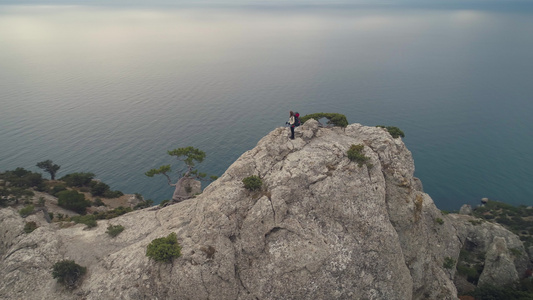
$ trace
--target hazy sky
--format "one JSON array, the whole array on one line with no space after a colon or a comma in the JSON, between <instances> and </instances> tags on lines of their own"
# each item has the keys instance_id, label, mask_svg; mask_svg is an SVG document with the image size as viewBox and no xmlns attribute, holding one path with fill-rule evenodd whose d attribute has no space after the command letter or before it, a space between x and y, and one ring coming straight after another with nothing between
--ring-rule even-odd
<instances>
[{"instance_id":1,"label":"hazy sky","mask_svg":"<svg viewBox=\"0 0 533 300\"><path fill-rule=\"evenodd\" d=\"M184 5L212 5L235 6L259 6L313 6L317 5L321 6L358 5L400 5L407 4L424 6L439 5L477 5L481 4L511 6L518 4L523 5L533 5L530 0L432 0L157 0L153 1L143 0L116 0L112 1L104 0L10 0L3 0L1 4L48 4L103 5L144 5L148 6L169 5L175 6Z\"/></svg>"}]
</instances>

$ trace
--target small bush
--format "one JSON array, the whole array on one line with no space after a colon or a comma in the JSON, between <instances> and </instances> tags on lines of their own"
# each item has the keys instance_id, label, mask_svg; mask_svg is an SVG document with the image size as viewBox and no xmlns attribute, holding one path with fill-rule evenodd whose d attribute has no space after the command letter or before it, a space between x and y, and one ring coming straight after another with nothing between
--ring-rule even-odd
<instances>
[{"instance_id":1,"label":"small bush","mask_svg":"<svg viewBox=\"0 0 533 300\"><path fill-rule=\"evenodd\" d=\"M105 204L100 198L96 198L92 204L93 206L97 207L101 206L105 206Z\"/></svg>"},{"instance_id":2,"label":"small bush","mask_svg":"<svg viewBox=\"0 0 533 300\"><path fill-rule=\"evenodd\" d=\"M97 226L97 224L96 217L93 215L85 215L83 216L75 216L70 218L73 222L87 225L87 228L92 228Z\"/></svg>"},{"instance_id":3,"label":"small bush","mask_svg":"<svg viewBox=\"0 0 533 300\"><path fill-rule=\"evenodd\" d=\"M29 222L26 222L24 228L24 232L26 233L30 233L34 231L34 230L38 228L37 223L33 221Z\"/></svg>"},{"instance_id":4,"label":"small bush","mask_svg":"<svg viewBox=\"0 0 533 300\"><path fill-rule=\"evenodd\" d=\"M116 237L119 234L125 229L124 226L120 225L109 225L106 232L108 234L112 237Z\"/></svg>"},{"instance_id":5,"label":"small bush","mask_svg":"<svg viewBox=\"0 0 533 300\"><path fill-rule=\"evenodd\" d=\"M124 194L120 191L114 191L110 190L110 186L103 182L97 181L92 181L90 184L90 191L92 196L100 196L106 198L117 198L123 195Z\"/></svg>"},{"instance_id":6,"label":"small bush","mask_svg":"<svg viewBox=\"0 0 533 300\"><path fill-rule=\"evenodd\" d=\"M444 268L448 269L452 269L455 265L455 261L454 259L450 257L446 257L444 260L443 265Z\"/></svg>"},{"instance_id":7,"label":"small bush","mask_svg":"<svg viewBox=\"0 0 533 300\"><path fill-rule=\"evenodd\" d=\"M57 283L58 282L65 285L70 288L73 288L81 277L83 275L86 273L86 268L81 266L77 264L72 260L64 260L58 262L54 264L52 274L53 278L57 279Z\"/></svg>"},{"instance_id":8,"label":"small bush","mask_svg":"<svg viewBox=\"0 0 533 300\"><path fill-rule=\"evenodd\" d=\"M33 204L33 200L28 196L27 195L24 199L24 203L25 205L29 205Z\"/></svg>"},{"instance_id":9,"label":"small bush","mask_svg":"<svg viewBox=\"0 0 533 300\"><path fill-rule=\"evenodd\" d=\"M473 291L468 294L476 299L485 300L520 300L533 299L533 293L526 291L522 290L521 286L516 287L514 286L506 286L500 287L487 284L479 286Z\"/></svg>"},{"instance_id":10,"label":"small bush","mask_svg":"<svg viewBox=\"0 0 533 300\"><path fill-rule=\"evenodd\" d=\"M43 181L41 173L34 173L23 168L19 167L14 170L8 171L2 174L2 178L6 181L10 183L10 187L28 188L42 186Z\"/></svg>"},{"instance_id":11,"label":"small bush","mask_svg":"<svg viewBox=\"0 0 533 300\"><path fill-rule=\"evenodd\" d=\"M319 120L323 118L329 119L328 120L327 124L342 127L347 127L348 123L348 122L345 115L337 113L313 113L315 114L311 114L301 117L300 120L301 124L304 124L307 120L312 119Z\"/></svg>"},{"instance_id":12,"label":"small bush","mask_svg":"<svg viewBox=\"0 0 533 300\"><path fill-rule=\"evenodd\" d=\"M79 190L79 192L85 193L89 193L90 192L90 188L83 186L85 187L80 187Z\"/></svg>"},{"instance_id":13,"label":"small bush","mask_svg":"<svg viewBox=\"0 0 533 300\"><path fill-rule=\"evenodd\" d=\"M86 207L90 206L90 201L86 200L84 195L76 191L70 190L65 190L67 191L62 191L58 193L58 205L62 207L76 212L84 215L86 211Z\"/></svg>"},{"instance_id":14,"label":"small bush","mask_svg":"<svg viewBox=\"0 0 533 300\"><path fill-rule=\"evenodd\" d=\"M147 208L152 206L154 201L150 199L146 200L144 200L136 205L135 205L133 209L136 210Z\"/></svg>"},{"instance_id":15,"label":"small bush","mask_svg":"<svg viewBox=\"0 0 533 300\"><path fill-rule=\"evenodd\" d=\"M123 192L117 190L113 191L109 190L105 192L104 191L103 197L106 198L118 198L124 195Z\"/></svg>"},{"instance_id":16,"label":"small bush","mask_svg":"<svg viewBox=\"0 0 533 300\"><path fill-rule=\"evenodd\" d=\"M91 190L90 191L92 196L104 196L105 193L110 190L110 186L102 182L98 181L92 181L90 185L91 186Z\"/></svg>"},{"instance_id":17,"label":"small bush","mask_svg":"<svg viewBox=\"0 0 533 300\"><path fill-rule=\"evenodd\" d=\"M258 176L254 175L253 175L243 179L242 181L246 189L252 191L260 189L262 185L262 181Z\"/></svg>"},{"instance_id":18,"label":"small bush","mask_svg":"<svg viewBox=\"0 0 533 300\"><path fill-rule=\"evenodd\" d=\"M397 127L392 126L388 126L378 125L375 127L385 128L393 138L403 137L401 138L405 137L404 132Z\"/></svg>"},{"instance_id":19,"label":"small bush","mask_svg":"<svg viewBox=\"0 0 533 300\"><path fill-rule=\"evenodd\" d=\"M157 261L162 261L167 262L171 261L175 257L181 257L181 247L178 242L176 233L173 232L166 237L154 239L147 247L146 256L147 256Z\"/></svg>"},{"instance_id":20,"label":"small bush","mask_svg":"<svg viewBox=\"0 0 533 300\"><path fill-rule=\"evenodd\" d=\"M120 206L116 208L115 209L100 213L96 213L95 211L95 216L98 220L105 219L111 219L127 213L132 211L133 210L129 207L126 208L122 206Z\"/></svg>"},{"instance_id":21,"label":"small bush","mask_svg":"<svg viewBox=\"0 0 533 300\"><path fill-rule=\"evenodd\" d=\"M67 190L66 186L64 185L57 185L53 187L50 192L52 195L56 196L59 192Z\"/></svg>"},{"instance_id":22,"label":"small bush","mask_svg":"<svg viewBox=\"0 0 533 300\"><path fill-rule=\"evenodd\" d=\"M478 225L482 224L482 220L469 220L470 223L475 226Z\"/></svg>"},{"instance_id":23,"label":"small bush","mask_svg":"<svg viewBox=\"0 0 533 300\"><path fill-rule=\"evenodd\" d=\"M510 248L509 250L512 255L516 257L521 257L523 253L522 252L520 249L521 248Z\"/></svg>"},{"instance_id":24,"label":"small bush","mask_svg":"<svg viewBox=\"0 0 533 300\"><path fill-rule=\"evenodd\" d=\"M357 162L359 167L362 167L363 164L367 164L367 163L370 158L364 155L362 152L364 148L364 145L360 144L356 145L352 145L348 151L347 150L347 155L350 160L356 162Z\"/></svg>"},{"instance_id":25,"label":"small bush","mask_svg":"<svg viewBox=\"0 0 533 300\"><path fill-rule=\"evenodd\" d=\"M443 219L439 218L436 218L435 221L437 224L441 225L445 224L444 223Z\"/></svg>"},{"instance_id":26,"label":"small bush","mask_svg":"<svg viewBox=\"0 0 533 300\"><path fill-rule=\"evenodd\" d=\"M32 205L28 205L26 206L20 210L19 211L20 216L25 217L34 212L34 206Z\"/></svg>"},{"instance_id":27,"label":"small bush","mask_svg":"<svg viewBox=\"0 0 533 300\"><path fill-rule=\"evenodd\" d=\"M61 180L65 182L68 186L72 186L79 187L86 186L90 184L95 175L92 173L70 173L72 174L68 174L61 178Z\"/></svg>"},{"instance_id":28,"label":"small bush","mask_svg":"<svg viewBox=\"0 0 533 300\"><path fill-rule=\"evenodd\" d=\"M458 274L460 274L466 277L467 281L474 284L477 284L480 275L477 269L476 268L467 266L462 264L458 264L457 266L457 270Z\"/></svg>"},{"instance_id":29,"label":"small bush","mask_svg":"<svg viewBox=\"0 0 533 300\"><path fill-rule=\"evenodd\" d=\"M170 200L168 199L161 201L159 205L161 207L162 207L166 204L170 202Z\"/></svg>"}]
</instances>

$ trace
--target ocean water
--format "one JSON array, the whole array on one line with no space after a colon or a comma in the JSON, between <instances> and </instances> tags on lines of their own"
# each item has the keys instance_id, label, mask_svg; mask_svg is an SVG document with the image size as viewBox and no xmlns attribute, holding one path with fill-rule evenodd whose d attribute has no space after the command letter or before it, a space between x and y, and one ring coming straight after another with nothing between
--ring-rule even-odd
<instances>
[{"instance_id":1,"label":"ocean water","mask_svg":"<svg viewBox=\"0 0 533 300\"><path fill-rule=\"evenodd\" d=\"M35 171L37 162L50 159L61 166L58 177L74 172L94 172L97 178L126 193L140 193L156 202L171 198L172 190L163 178L147 178L143 172L164 164L177 163L165 151L190 145L206 151L207 158L198 168L203 171L220 176L227 167L271 130L284 125L290 109L305 114L317 112L342 112L351 124L399 126L405 133L404 141L413 154L416 167L415 175L421 179L425 190L441 209L457 209L464 203L476 205L483 196L514 204L533 205L533 147L531 115L533 111L533 9L498 9L478 7L415 7L251 6L129 6L29 5L0 5L0 171L23 167Z\"/></svg>"}]
</instances>

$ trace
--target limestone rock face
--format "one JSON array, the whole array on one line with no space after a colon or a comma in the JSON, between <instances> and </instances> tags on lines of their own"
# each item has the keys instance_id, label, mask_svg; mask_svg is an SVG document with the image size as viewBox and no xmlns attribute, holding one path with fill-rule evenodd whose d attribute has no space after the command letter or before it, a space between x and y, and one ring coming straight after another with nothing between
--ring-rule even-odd
<instances>
[{"instance_id":1,"label":"limestone rock face","mask_svg":"<svg viewBox=\"0 0 533 300\"><path fill-rule=\"evenodd\" d=\"M462 205L460 209L459 214L466 215L471 215L472 213L472 209L471 205L465 204L463 205Z\"/></svg>"},{"instance_id":2,"label":"limestone rock face","mask_svg":"<svg viewBox=\"0 0 533 300\"><path fill-rule=\"evenodd\" d=\"M45 224L30 234L23 234L24 220L12 209L0 209L0 298L13 299L400 299L457 299L452 271L443 267L445 257L458 257L461 242L451 221L443 217L428 195L423 193L420 181L413 177L414 166L411 154L400 139L393 139L385 129L352 124L345 128L319 128L316 121L310 120L297 129L297 139L289 140L287 128L278 128L259 141L255 148L245 153L199 196L159 210L148 209L132 212L114 219L99 221L96 228L86 231L83 224L63 229L57 224ZM53 263L63 259L73 259L88 270L77 290L68 291L54 281L50 273ZM175 231L182 248L182 256L167 264L150 260L145 254L147 245L155 238L166 236ZM363 152L371 164L359 166L347 158L347 150L353 145L364 144ZM242 178L258 175L264 183L261 191L251 192L244 188ZM125 226L125 230L114 239L104 233L109 224Z\"/></svg>"},{"instance_id":3,"label":"limestone rock face","mask_svg":"<svg viewBox=\"0 0 533 300\"><path fill-rule=\"evenodd\" d=\"M449 214L447 219L451 222L456 229L463 249L469 252L485 254L484 266L483 271L480 276L478 285L484 283L488 283L498 286L502 286L522 277L530 265L528 253L519 237L502 226L498 224L484 221L470 216L454 214Z\"/></svg>"},{"instance_id":4,"label":"limestone rock face","mask_svg":"<svg viewBox=\"0 0 533 300\"><path fill-rule=\"evenodd\" d=\"M480 276L478 284L481 286L485 284L498 285L504 285L511 284L517 281L519 277L510 254L504 237L495 237L493 242L490 247L486 257L484 269Z\"/></svg>"}]
</instances>

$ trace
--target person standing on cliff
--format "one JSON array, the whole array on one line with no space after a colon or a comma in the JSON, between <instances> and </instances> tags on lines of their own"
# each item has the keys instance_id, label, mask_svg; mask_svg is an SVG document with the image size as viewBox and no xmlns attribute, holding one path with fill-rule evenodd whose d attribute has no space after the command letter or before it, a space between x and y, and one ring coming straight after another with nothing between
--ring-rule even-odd
<instances>
[{"instance_id":1,"label":"person standing on cliff","mask_svg":"<svg viewBox=\"0 0 533 300\"><path fill-rule=\"evenodd\" d=\"M294 139L295 120L295 116L293 111L290 111L290 117L288 122L287 123L289 124L291 132L291 136L290 139Z\"/></svg>"}]
</instances>

